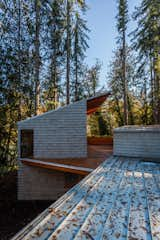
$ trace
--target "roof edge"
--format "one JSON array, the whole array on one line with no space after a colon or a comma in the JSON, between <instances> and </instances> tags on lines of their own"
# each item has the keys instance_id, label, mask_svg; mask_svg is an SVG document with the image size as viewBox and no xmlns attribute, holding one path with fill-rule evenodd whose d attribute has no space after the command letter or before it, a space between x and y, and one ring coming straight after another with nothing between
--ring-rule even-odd
<instances>
[{"instance_id":1,"label":"roof edge","mask_svg":"<svg viewBox=\"0 0 160 240\"><path fill-rule=\"evenodd\" d=\"M22 120L17 122L18 127L21 123L30 121L31 120L36 119L49 114L55 112L59 111L65 108L69 108L68 107L75 104L76 106L76 104L81 102L86 101L86 99L82 99L82 100L71 103L67 105L62 106L56 109L51 110L38 115L35 115L26 119Z\"/></svg>"}]
</instances>

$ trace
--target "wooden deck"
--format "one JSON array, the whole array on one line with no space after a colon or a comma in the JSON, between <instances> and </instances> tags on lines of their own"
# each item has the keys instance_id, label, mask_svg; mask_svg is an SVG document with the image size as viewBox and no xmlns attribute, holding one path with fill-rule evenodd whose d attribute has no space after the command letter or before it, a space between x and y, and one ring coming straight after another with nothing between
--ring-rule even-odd
<instances>
[{"instance_id":1,"label":"wooden deck","mask_svg":"<svg viewBox=\"0 0 160 240\"><path fill-rule=\"evenodd\" d=\"M149 162L144 162L139 158L125 158L111 157L103 163L95 170L69 191L40 215L24 229L11 240L51 240L55 239L60 240L87 240L91 239L97 240L104 239L114 240L119 239L124 240L128 239L129 240L160 240L160 164Z\"/></svg>"},{"instance_id":2,"label":"wooden deck","mask_svg":"<svg viewBox=\"0 0 160 240\"><path fill-rule=\"evenodd\" d=\"M86 175L91 172L95 169L112 154L112 145L88 145L88 157L84 158L74 159L49 159L39 158L37 159L33 158L29 158L21 159L21 161L25 164L32 166L36 166L60 171L74 173L84 175Z\"/></svg>"}]
</instances>

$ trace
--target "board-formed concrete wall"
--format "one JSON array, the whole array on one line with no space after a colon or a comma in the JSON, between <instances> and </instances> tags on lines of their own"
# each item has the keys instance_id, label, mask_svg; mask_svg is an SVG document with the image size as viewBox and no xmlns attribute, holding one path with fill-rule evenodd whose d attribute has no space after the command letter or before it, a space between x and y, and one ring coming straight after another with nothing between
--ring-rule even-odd
<instances>
[{"instance_id":1,"label":"board-formed concrete wall","mask_svg":"<svg viewBox=\"0 0 160 240\"><path fill-rule=\"evenodd\" d=\"M114 130L114 138L113 151L114 155L119 156L139 157L146 158L156 158L158 162L159 160L160 162L160 126L153 126L143 127L130 126L126 127L123 127L115 129Z\"/></svg>"},{"instance_id":2,"label":"board-formed concrete wall","mask_svg":"<svg viewBox=\"0 0 160 240\"><path fill-rule=\"evenodd\" d=\"M64 107L57 109L59 110L51 111L46 113L18 123L18 154L20 158L20 144L21 146L20 139L20 130L25 129L30 129L34 131L34 158L78 158L87 156L87 148L86 125L86 100L82 100Z\"/></svg>"},{"instance_id":3,"label":"board-formed concrete wall","mask_svg":"<svg viewBox=\"0 0 160 240\"><path fill-rule=\"evenodd\" d=\"M28 166L19 162L18 181L18 199L21 200L56 200L61 196L68 190L65 186L65 173L37 167Z\"/></svg>"}]
</instances>

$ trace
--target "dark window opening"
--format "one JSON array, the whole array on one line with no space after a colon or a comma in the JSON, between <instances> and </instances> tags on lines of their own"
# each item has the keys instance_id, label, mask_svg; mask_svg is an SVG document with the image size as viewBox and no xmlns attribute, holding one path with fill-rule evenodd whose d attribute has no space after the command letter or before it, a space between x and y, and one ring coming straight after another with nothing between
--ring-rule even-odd
<instances>
[{"instance_id":1,"label":"dark window opening","mask_svg":"<svg viewBox=\"0 0 160 240\"><path fill-rule=\"evenodd\" d=\"M21 158L32 157L33 157L33 130L21 130Z\"/></svg>"}]
</instances>

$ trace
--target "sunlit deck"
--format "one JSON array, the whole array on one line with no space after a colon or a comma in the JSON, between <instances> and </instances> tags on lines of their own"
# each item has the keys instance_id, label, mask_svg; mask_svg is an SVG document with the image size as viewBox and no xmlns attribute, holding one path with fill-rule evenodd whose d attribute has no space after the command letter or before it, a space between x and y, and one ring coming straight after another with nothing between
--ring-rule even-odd
<instances>
[{"instance_id":1,"label":"sunlit deck","mask_svg":"<svg viewBox=\"0 0 160 240\"><path fill-rule=\"evenodd\" d=\"M49 159L39 158L37 159L33 158L29 158L21 159L22 163L32 166L36 166L44 168L51 169L59 171L74 173L85 175L86 175L91 172L95 169L112 154L112 148L113 148L111 144L107 144L109 145L88 145L88 155L86 158L70 159L72 158L66 159Z\"/></svg>"}]
</instances>

